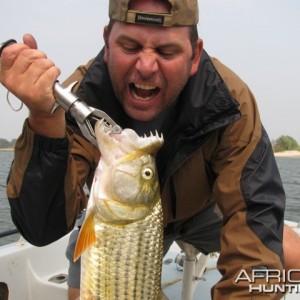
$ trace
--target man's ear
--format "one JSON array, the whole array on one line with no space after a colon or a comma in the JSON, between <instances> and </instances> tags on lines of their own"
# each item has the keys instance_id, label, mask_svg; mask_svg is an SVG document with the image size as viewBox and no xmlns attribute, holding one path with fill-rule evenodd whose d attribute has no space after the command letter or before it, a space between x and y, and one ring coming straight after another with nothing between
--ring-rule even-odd
<instances>
[{"instance_id":1,"label":"man's ear","mask_svg":"<svg viewBox=\"0 0 300 300\"><path fill-rule=\"evenodd\" d=\"M108 30L108 26L105 26L103 32L103 37L105 44L104 50L104 54L103 58L106 63L107 63L108 57L108 47L109 49L108 43L109 35Z\"/></svg>"},{"instance_id":2,"label":"man's ear","mask_svg":"<svg viewBox=\"0 0 300 300\"><path fill-rule=\"evenodd\" d=\"M196 48L194 50L194 54L192 60L192 64L190 74L190 76L193 76L198 70L199 65L203 50L203 40L199 39L198 39Z\"/></svg>"}]
</instances>

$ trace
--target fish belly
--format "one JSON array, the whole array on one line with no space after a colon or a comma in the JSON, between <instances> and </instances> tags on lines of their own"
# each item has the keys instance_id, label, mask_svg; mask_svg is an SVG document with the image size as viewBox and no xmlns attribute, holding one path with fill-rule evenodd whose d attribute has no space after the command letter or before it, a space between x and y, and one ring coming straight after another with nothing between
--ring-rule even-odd
<instances>
[{"instance_id":1,"label":"fish belly","mask_svg":"<svg viewBox=\"0 0 300 300\"><path fill-rule=\"evenodd\" d=\"M161 299L161 276L163 245L163 225L161 201L158 201L151 213L145 219L126 225L117 226L104 224L99 222L96 229L96 243L85 251L81 258L81 286L80 299L85 300L117 300L156 300Z\"/></svg>"}]
</instances>

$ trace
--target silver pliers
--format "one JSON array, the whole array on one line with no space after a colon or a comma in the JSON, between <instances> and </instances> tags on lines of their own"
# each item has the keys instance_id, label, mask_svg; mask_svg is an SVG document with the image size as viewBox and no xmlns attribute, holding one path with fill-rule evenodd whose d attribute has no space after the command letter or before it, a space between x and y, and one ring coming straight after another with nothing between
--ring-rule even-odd
<instances>
[{"instance_id":1,"label":"silver pliers","mask_svg":"<svg viewBox=\"0 0 300 300\"><path fill-rule=\"evenodd\" d=\"M97 147L97 143L95 133L92 123L100 119L104 119L104 122L106 126L106 131L110 133L121 133L122 129L112 118L103 111L94 108L89 106L84 102L80 100L78 96L72 93L72 89L77 82L72 83L71 85L64 89L57 81L53 87L56 100L51 112L55 113L56 109L60 106L67 112L69 112L76 121L81 131L86 138ZM16 40L12 39L0 44L0 58L2 52L4 48L12 44L16 43Z\"/></svg>"},{"instance_id":2,"label":"silver pliers","mask_svg":"<svg viewBox=\"0 0 300 300\"><path fill-rule=\"evenodd\" d=\"M54 93L56 98L56 102L51 110L53 114L60 105L65 111L70 113L71 115L76 121L81 131L86 138L96 146L97 146L97 143L94 130L91 121L96 121L100 119L104 119L105 128L106 132L114 134L121 133L122 129L112 118L103 111L94 108L89 106L84 102L80 100L78 96L72 93L72 89L77 82L73 83L66 88L63 88L57 81L54 85Z\"/></svg>"}]
</instances>

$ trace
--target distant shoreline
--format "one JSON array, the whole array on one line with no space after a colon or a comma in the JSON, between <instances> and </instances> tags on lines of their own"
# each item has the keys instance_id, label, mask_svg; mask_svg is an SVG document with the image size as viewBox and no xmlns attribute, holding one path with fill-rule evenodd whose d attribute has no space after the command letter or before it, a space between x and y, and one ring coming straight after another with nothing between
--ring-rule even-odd
<instances>
[{"instance_id":1,"label":"distant shoreline","mask_svg":"<svg viewBox=\"0 0 300 300\"><path fill-rule=\"evenodd\" d=\"M11 152L15 150L12 148L0 148L0 152Z\"/></svg>"},{"instance_id":2,"label":"distant shoreline","mask_svg":"<svg viewBox=\"0 0 300 300\"><path fill-rule=\"evenodd\" d=\"M275 156L280 157L300 157L300 151L294 150L290 151L288 151L278 152L274 153Z\"/></svg>"}]
</instances>

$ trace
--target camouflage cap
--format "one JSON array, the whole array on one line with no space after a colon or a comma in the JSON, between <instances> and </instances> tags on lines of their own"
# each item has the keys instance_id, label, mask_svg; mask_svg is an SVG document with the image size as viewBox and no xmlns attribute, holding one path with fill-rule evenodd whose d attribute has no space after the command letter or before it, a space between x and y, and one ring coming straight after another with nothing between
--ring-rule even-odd
<instances>
[{"instance_id":1,"label":"camouflage cap","mask_svg":"<svg viewBox=\"0 0 300 300\"><path fill-rule=\"evenodd\" d=\"M146 12L131 10L128 7L131 0L109 0L109 15L110 19L124 22L133 23L154 25L167 26L184 26L195 25L199 22L198 0L168 0L171 6L170 13L158 13Z\"/></svg>"}]
</instances>

